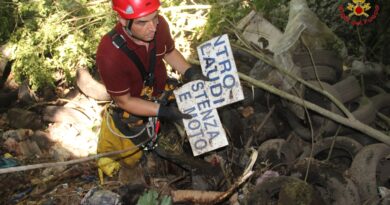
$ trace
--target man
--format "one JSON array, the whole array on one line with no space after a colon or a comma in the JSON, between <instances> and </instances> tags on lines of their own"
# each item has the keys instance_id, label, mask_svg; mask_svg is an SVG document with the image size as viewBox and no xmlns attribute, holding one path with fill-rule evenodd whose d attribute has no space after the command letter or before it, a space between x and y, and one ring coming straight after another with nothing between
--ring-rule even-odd
<instances>
[{"instance_id":1,"label":"man","mask_svg":"<svg viewBox=\"0 0 390 205\"><path fill-rule=\"evenodd\" d=\"M167 73L163 60L184 76L186 80L190 81L200 79L205 79L200 70L192 67L175 47L174 42L170 34L169 27L165 19L158 14L159 0L112 0L112 8L118 13L118 22L113 30L102 38L97 51L96 62L102 80L115 105L106 112L102 124L98 146L98 153L134 148L113 158L101 158L98 163L102 169L107 175L111 175L119 166L114 160L121 158L127 166L134 166L142 156L142 151L137 147L155 138L158 127L156 117L168 121L174 121L186 118L191 118L191 116L180 112L176 107L159 104L156 99L164 90L167 78Z\"/></svg>"}]
</instances>

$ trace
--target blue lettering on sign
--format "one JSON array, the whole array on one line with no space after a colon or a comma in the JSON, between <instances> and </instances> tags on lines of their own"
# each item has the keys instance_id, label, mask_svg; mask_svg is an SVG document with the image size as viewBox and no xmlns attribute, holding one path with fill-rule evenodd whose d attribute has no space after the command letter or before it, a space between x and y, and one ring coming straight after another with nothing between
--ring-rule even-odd
<instances>
[{"instance_id":1,"label":"blue lettering on sign","mask_svg":"<svg viewBox=\"0 0 390 205\"><path fill-rule=\"evenodd\" d=\"M204 60L206 61L206 69L212 66L215 62L215 58L206 58L205 56Z\"/></svg>"},{"instance_id":2,"label":"blue lettering on sign","mask_svg":"<svg viewBox=\"0 0 390 205\"><path fill-rule=\"evenodd\" d=\"M190 138L196 137L200 137L200 139L197 139L195 143L195 148L198 149L203 149L207 147L207 143L212 143L213 139L217 138L221 134L220 131L215 131L211 130L214 128L218 128L218 123L213 113L213 109L209 109L200 113L202 119L198 119L192 118L188 124L188 128L192 131L197 131L192 133L191 132ZM195 109L197 108L193 107L186 110L185 109L185 113L193 113ZM207 137L206 139L204 138Z\"/></svg>"},{"instance_id":3,"label":"blue lettering on sign","mask_svg":"<svg viewBox=\"0 0 390 205\"><path fill-rule=\"evenodd\" d=\"M207 76L210 80L211 81L215 81L219 80L219 78L218 67L216 66L214 66L214 69L212 69L208 70L206 74Z\"/></svg>"},{"instance_id":4,"label":"blue lettering on sign","mask_svg":"<svg viewBox=\"0 0 390 205\"><path fill-rule=\"evenodd\" d=\"M206 90L203 90L203 92L196 96L194 97L197 99L204 97L204 98L208 98L208 96Z\"/></svg>"},{"instance_id":5,"label":"blue lettering on sign","mask_svg":"<svg viewBox=\"0 0 390 205\"><path fill-rule=\"evenodd\" d=\"M219 46L217 45L225 44L225 41L220 41L220 39L224 36L219 36L216 40L214 44L214 46Z\"/></svg>"},{"instance_id":6,"label":"blue lettering on sign","mask_svg":"<svg viewBox=\"0 0 390 205\"><path fill-rule=\"evenodd\" d=\"M220 135L220 132L219 132L213 131L215 132L207 132L207 135L208 133L210 140L209 138L209 143L212 144L212 140Z\"/></svg>"},{"instance_id":7,"label":"blue lettering on sign","mask_svg":"<svg viewBox=\"0 0 390 205\"><path fill-rule=\"evenodd\" d=\"M213 104L217 105L216 104L222 103L226 100L223 98L215 100L214 99Z\"/></svg>"},{"instance_id":8,"label":"blue lettering on sign","mask_svg":"<svg viewBox=\"0 0 390 205\"><path fill-rule=\"evenodd\" d=\"M192 85L191 87L192 91L196 92L196 91L204 89L204 81L199 81L201 82L198 82Z\"/></svg>"},{"instance_id":9,"label":"blue lettering on sign","mask_svg":"<svg viewBox=\"0 0 390 205\"><path fill-rule=\"evenodd\" d=\"M205 100L201 102L197 103L198 110L201 111L204 109L210 108L210 100L208 99L206 100Z\"/></svg>"},{"instance_id":10,"label":"blue lettering on sign","mask_svg":"<svg viewBox=\"0 0 390 205\"><path fill-rule=\"evenodd\" d=\"M222 50L217 52L217 56L219 56L225 54L226 57L230 56L229 55L228 50L226 46L226 44L223 48L225 49Z\"/></svg>"},{"instance_id":11,"label":"blue lettering on sign","mask_svg":"<svg viewBox=\"0 0 390 205\"><path fill-rule=\"evenodd\" d=\"M233 88L235 84L235 79L233 75L229 74L229 75L224 76L223 83L224 87L228 89Z\"/></svg>"},{"instance_id":12,"label":"blue lettering on sign","mask_svg":"<svg viewBox=\"0 0 390 205\"><path fill-rule=\"evenodd\" d=\"M188 128L193 131L198 131L194 133L190 133L192 134L188 137L203 137L204 135L203 129L201 129L201 122L200 120L195 118L197 115L196 113L191 116L193 116L188 124ZM194 107L192 108L191 109L191 110L195 110L195 107ZM187 110L188 112L188 109Z\"/></svg>"},{"instance_id":13,"label":"blue lettering on sign","mask_svg":"<svg viewBox=\"0 0 390 205\"><path fill-rule=\"evenodd\" d=\"M208 43L201 46L201 53L203 57L202 60L204 60L206 65L205 67L206 75L212 83L210 86L208 91L213 98L212 103L217 106L225 102L224 95L224 89L233 89L236 83L237 83L235 78L232 74L228 74L232 71L234 65L230 58L231 53L227 44L226 40L223 36L219 36L212 44ZM215 55L219 58L213 57Z\"/></svg>"},{"instance_id":14,"label":"blue lettering on sign","mask_svg":"<svg viewBox=\"0 0 390 205\"><path fill-rule=\"evenodd\" d=\"M214 97L219 97L222 93L223 89L222 91L222 85L219 83L216 84L212 85L211 84L210 89L211 95Z\"/></svg>"},{"instance_id":15,"label":"blue lettering on sign","mask_svg":"<svg viewBox=\"0 0 390 205\"><path fill-rule=\"evenodd\" d=\"M198 149L203 149L207 147L207 141L204 139L198 139L195 143L195 148Z\"/></svg>"},{"instance_id":16,"label":"blue lettering on sign","mask_svg":"<svg viewBox=\"0 0 390 205\"><path fill-rule=\"evenodd\" d=\"M207 110L209 111L202 112L201 115L203 116L202 121L204 121L204 126L205 130L209 130L210 127L218 127L218 125L214 115L210 114L212 113L212 110ZM220 132L218 131L211 131L207 132L207 134L209 137L210 138L209 141L211 143L213 139L219 136L220 134Z\"/></svg>"},{"instance_id":17,"label":"blue lettering on sign","mask_svg":"<svg viewBox=\"0 0 390 205\"><path fill-rule=\"evenodd\" d=\"M193 133L189 136L190 138L193 137L203 137L204 135L203 129L199 129L199 132L195 133Z\"/></svg>"},{"instance_id":18,"label":"blue lettering on sign","mask_svg":"<svg viewBox=\"0 0 390 205\"><path fill-rule=\"evenodd\" d=\"M188 99L193 97L191 96L190 92L186 92L179 95L179 101L182 102L185 100L189 100Z\"/></svg>"},{"instance_id":19,"label":"blue lettering on sign","mask_svg":"<svg viewBox=\"0 0 390 205\"><path fill-rule=\"evenodd\" d=\"M192 108L185 109L184 112L186 114L190 114L192 117L193 118L197 117L196 108L194 107L190 107Z\"/></svg>"},{"instance_id":20,"label":"blue lettering on sign","mask_svg":"<svg viewBox=\"0 0 390 205\"><path fill-rule=\"evenodd\" d=\"M202 56L203 55L205 55L205 52L204 52L207 48L211 46L211 43L206 43L208 44L205 44L200 47L201 49Z\"/></svg>"},{"instance_id":21,"label":"blue lettering on sign","mask_svg":"<svg viewBox=\"0 0 390 205\"><path fill-rule=\"evenodd\" d=\"M196 130L200 128L201 124L199 120L194 119L190 121L188 125L189 129L194 130Z\"/></svg>"},{"instance_id":22,"label":"blue lettering on sign","mask_svg":"<svg viewBox=\"0 0 390 205\"><path fill-rule=\"evenodd\" d=\"M182 113L191 114L193 118L185 121L187 130L190 131L188 135L191 139L192 149L201 150L207 149L212 144L213 140L224 135L224 132L219 129L221 125L219 121L217 113L214 108L220 106L229 101L229 96L232 99L234 89L239 80L232 71L236 70L231 50L226 35L217 37L213 42L209 42L198 47L199 55L204 73L211 81L197 81L191 84L188 92L181 93L178 97L178 102L187 102L187 106Z\"/></svg>"},{"instance_id":23,"label":"blue lettering on sign","mask_svg":"<svg viewBox=\"0 0 390 205\"><path fill-rule=\"evenodd\" d=\"M214 117L214 115L210 115L212 112L211 108L210 110L202 112L201 115L203 116L202 120L204 121Z\"/></svg>"},{"instance_id":24,"label":"blue lettering on sign","mask_svg":"<svg viewBox=\"0 0 390 205\"><path fill-rule=\"evenodd\" d=\"M217 56L219 56L225 54L228 58L228 50L226 46L226 42L223 40L221 40L222 36L219 36L219 39L218 37L214 44L215 48L217 46L224 45L223 48L223 50L218 52L217 51Z\"/></svg>"},{"instance_id":25,"label":"blue lettering on sign","mask_svg":"<svg viewBox=\"0 0 390 205\"><path fill-rule=\"evenodd\" d=\"M216 120L214 119L213 118L212 122L206 122L204 123L205 127L205 130L208 130L209 126L212 127L217 127L218 125Z\"/></svg>"},{"instance_id":26,"label":"blue lettering on sign","mask_svg":"<svg viewBox=\"0 0 390 205\"><path fill-rule=\"evenodd\" d=\"M219 62L220 67L222 64L223 69L221 70L221 74L223 74L223 73L231 71L231 67L232 68L230 59L226 59L228 60L225 60L221 62Z\"/></svg>"}]
</instances>

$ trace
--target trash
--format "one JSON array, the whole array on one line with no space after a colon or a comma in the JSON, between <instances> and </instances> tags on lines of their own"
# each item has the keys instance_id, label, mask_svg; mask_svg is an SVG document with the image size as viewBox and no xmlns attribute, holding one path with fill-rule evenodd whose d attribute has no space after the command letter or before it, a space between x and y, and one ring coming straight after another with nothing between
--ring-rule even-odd
<instances>
[{"instance_id":1,"label":"trash","mask_svg":"<svg viewBox=\"0 0 390 205\"><path fill-rule=\"evenodd\" d=\"M200 175L198 175L192 174L192 176L191 180L192 184L191 188L194 190L201 190L206 191L211 189L211 187L208 182L208 176Z\"/></svg>"},{"instance_id":2,"label":"trash","mask_svg":"<svg viewBox=\"0 0 390 205\"><path fill-rule=\"evenodd\" d=\"M292 0L290 3L290 7L289 20L284 33L277 42L279 42L272 49L276 55L289 51L295 48L301 36L309 48L314 49L328 49L333 48L341 57L345 57L347 53L346 48L343 42L334 34L330 28L317 17L317 15L310 10L305 0Z\"/></svg>"},{"instance_id":3,"label":"trash","mask_svg":"<svg viewBox=\"0 0 390 205\"><path fill-rule=\"evenodd\" d=\"M19 165L18 161L12 158L12 155L8 153L7 153L2 157L0 157L0 168L5 168L17 166Z\"/></svg>"},{"instance_id":4,"label":"trash","mask_svg":"<svg viewBox=\"0 0 390 205\"><path fill-rule=\"evenodd\" d=\"M363 74L366 75L384 75L386 71L386 67L385 66L378 63L372 62L364 62L356 60L355 59L352 63L350 70L351 69L352 74L359 75Z\"/></svg>"},{"instance_id":5,"label":"trash","mask_svg":"<svg viewBox=\"0 0 390 205\"><path fill-rule=\"evenodd\" d=\"M252 43L261 49L268 49L276 44L278 39L282 36L282 32L272 24L260 14L252 10L248 15L241 20L237 25L238 29L243 29L243 37L248 41Z\"/></svg>"},{"instance_id":6,"label":"trash","mask_svg":"<svg viewBox=\"0 0 390 205\"><path fill-rule=\"evenodd\" d=\"M379 186L378 188L379 194L381 198L385 198L390 196L390 189L387 188L382 186Z\"/></svg>"},{"instance_id":7,"label":"trash","mask_svg":"<svg viewBox=\"0 0 390 205\"><path fill-rule=\"evenodd\" d=\"M254 108L250 106L246 107L241 111L241 115L245 118L247 118L253 114L254 114Z\"/></svg>"},{"instance_id":8,"label":"trash","mask_svg":"<svg viewBox=\"0 0 390 205\"><path fill-rule=\"evenodd\" d=\"M103 179L104 177L103 173L110 177L112 177L114 173L115 173L120 169L120 165L119 162L107 157L103 157L98 160L98 167L99 178L102 185L104 181Z\"/></svg>"},{"instance_id":9,"label":"trash","mask_svg":"<svg viewBox=\"0 0 390 205\"><path fill-rule=\"evenodd\" d=\"M17 155L21 154L20 146L18 142L13 138L8 138L4 141L3 145L5 149L9 152L14 153Z\"/></svg>"},{"instance_id":10,"label":"trash","mask_svg":"<svg viewBox=\"0 0 390 205\"><path fill-rule=\"evenodd\" d=\"M32 130L28 129L19 129L15 130L9 130L4 132L2 138L5 140L9 138L12 138L18 141L19 141L30 138L33 134L34 132Z\"/></svg>"},{"instance_id":11,"label":"trash","mask_svg":"<svg viewBox=\"0 0 390 205\"><path fill-rule=\"evenodd\" d=\"M97 189L99 188L95 187L88 191L88 192L81 201L81 205L122 205L121 198L120 200L120 195L115 193L111 191L105 190L99 190Z\"/></svg>"},{"instance_id":12,"label":"trash","mask_svg":"<svg viewBox=\"0 0 390 205\"><path fill-rule=\"evenodd\" d=\"M31 193L32 189L33 191L33 187L29 187L20 192L15 194L11 197L10 202L12 204L16 204L28 194Z\"/></svg>"},{"instance_id":13,"label":"trash","mask_svg":"<svg viewBox=\"0 0 390 205\"><path fill-rule=\"evenodd\" d=\"M27 140L20 142L19 144L22 155L26 157L34 157L32 156L40 157L42 156L42 152L39 147L35 141Z\"/></svg>"},{"instance_id":14,"label":"trash","mask_svg":"<svg viewBox=\"0 0 390 205\"><path fill-rule=\"evenodd\" d=\"M258 185L262 183L267 179L273 177L278 177L279 175L279 173L274 171L268 170L264 172L263 175L260 176L256 181L256 185Z\"/></svg>"},{"instance_id":15,"label":"trash","mask_svg":"<svg viewBox=\"0 0 390 205\"><path fill-rule=\"evenodd\" d=\"M304 42L305 46L312 50L321 49L334 51L339 56L343 58L348 54L344 44L332 31L325 23L321 22L319 18L309 8L305 0L292 0L290 3L290 7L289 20L284 33L270 48L274 53L274 59L277 65L285 70L285 71L298 76L301 72L299 68L294 63L292 57L292 53L298 49L300 45L300 42ZM290 90L295 83L295 81L284 76L280 76L283 82L283 90Z\"/></svg>"}]
</instances>

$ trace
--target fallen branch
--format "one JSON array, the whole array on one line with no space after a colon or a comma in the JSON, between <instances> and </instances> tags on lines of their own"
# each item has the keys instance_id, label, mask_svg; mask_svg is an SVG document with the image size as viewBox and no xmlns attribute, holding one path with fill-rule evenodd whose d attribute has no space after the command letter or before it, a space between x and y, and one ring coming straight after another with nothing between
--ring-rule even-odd
<instances>
[{"instance_id":1,"label":"fallen branch","mask_svg":"<svg viewBox=\"0 0 390 205\"><path fill-rule=\"evenodd\" d=\"M389 126L390 126L390 118L383 114L379 112L377 112L377 116L381 119Z\"/></svg>"},{"instance_id":2,"label":"fallen branch","mask_svg":"<svg viewBox=\"0 0 390 205\"><path fill-rule=\"evenodd\" d=\"M173 203L177 203L190 202L200 204L211 204L214 199L215 201L215 199L223 194L223 192L208 191L190 190L174 190L172 191L171 192L172 201Z\"/></svg>"},{"instance_id":3,"label":"fallen branch","mask_svg":"<svg viewBox=\"0 0 390 205\"><path fill-rule=\"evenodd\" d=\"M251 176L252 176L254 172L250 170L248 173L246 173L240 177L238 181L225 192L221 195L219 195L216 199L212 201L212 204L216 204L221 202L225 200L228 197L232 195L235 190Z\"/></svg>"},{"instance_id":4,"label":"fallen branch","mask_svg":"<svg viewBox=\"0 0 390 205\"><path fill-rule=\"evenodd\" d=\"M383 133L365 124L364 124L357 120L353 119L349 119L329 111L317 105L297 97L260 81L252 78L242 73L238 73L240 78L256 86L283 98L305 107L320 114L333 120L339 123L357 130L370 136L390 146L390 136Z\"/></svg>"},{"instance_id":5,"label":"fallen branch","mask_svg":"<svg viewBox=\"0 0 390 205\"><path fill-rule=\"evenodd\" d=\"M189 202L201 204L217 204L223 201L228 197L232 195L232 193L254 173L252 170L258 156L257 150L252 149L252 153L250 159L251 159L247 167L243 173L233 185L227 191L223 192L206 191L192 190L175 190L171 192L172 201L175 203Z\"/></svg>"}]
</instances>

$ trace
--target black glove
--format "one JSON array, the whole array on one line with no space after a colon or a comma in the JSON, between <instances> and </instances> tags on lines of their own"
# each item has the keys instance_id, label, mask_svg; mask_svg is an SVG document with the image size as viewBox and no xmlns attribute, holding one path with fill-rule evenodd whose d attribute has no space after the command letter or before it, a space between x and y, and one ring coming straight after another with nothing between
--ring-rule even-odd
<instances>
[{"instance_id":1,"label":"black glove","mask_svg":"<svg viewBox=\"0 0 390 205\"><path fill-rule=\"evenodd\" d=\"M178 108L172 106L168 106L160 105L160 106L157 117L161 118L163 120L171 121L175 121L183 119L191 119L192 117L191 115L187 114L185 114L179 111Z\"/></svg>"},{"instance_id":2,"label":"black glove","mask_svg":"<svg viewBox=\"0 0 390 205\"><path fill-rule=\"evenodd\" d=\"M202 74L202 70L193 66L192 66L186 70L184 74L185 82L188 82L196 80L201 80L207 81L211 80Z\"/></svg>"}]
</instances>

